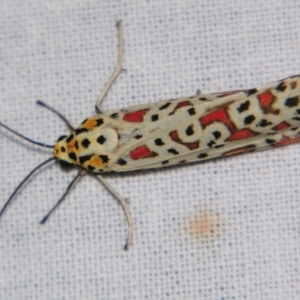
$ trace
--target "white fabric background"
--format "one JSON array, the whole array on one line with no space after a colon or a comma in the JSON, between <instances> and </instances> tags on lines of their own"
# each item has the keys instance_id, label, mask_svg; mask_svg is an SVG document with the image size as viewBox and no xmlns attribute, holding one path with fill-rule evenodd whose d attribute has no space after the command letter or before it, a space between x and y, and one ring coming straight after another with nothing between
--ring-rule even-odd
<instances>
[{"instance_id":1,"label":"white fabric background","mask_svg":"<svg viewBox=\"0 0 300 300\"><path fill-rule=\"evenodd\" d=\"M181 167L107 176L107 181L129 201L135 229L133 244L128 253L122 250L128 229L122 209L98 181L88 176L83 179L45 226L38 223L61 196L76 171L63 172L55 163L40 171L18 194L0 221L0 299L285 299L300 299L300 279L299 144L288 147ZM0 26L0 121L36 140L52 144L60 135L69 133L63 123L48 111L35 105L38 98L55 107L76 124L94 113L94 102L116 64L117 48L117 34L115 23L119 18L123 21L125 40L124 66L128 73L122 73L102 104L106 109L119 108L141 103L194 95L199 88L205 93L259 86L300 72L300 4L298 0L246 1L233 0L187 1L116 1L34 1L26 0L18 1L2 0ZM34 166L51 156L52 152L30 145L0 129L0 201L1 207L18 184ZM191 224L207 223L208 229L215 230L211 236L195 232Z\"/></svg>"}]
</instances>

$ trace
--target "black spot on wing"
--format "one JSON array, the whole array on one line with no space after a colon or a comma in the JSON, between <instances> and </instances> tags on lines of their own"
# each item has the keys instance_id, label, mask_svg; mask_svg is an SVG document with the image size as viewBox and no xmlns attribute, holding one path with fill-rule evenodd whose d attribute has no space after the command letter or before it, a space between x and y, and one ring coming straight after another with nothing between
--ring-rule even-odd
<instances>
[{"instance_id":1,"label":"black spot on wing","mask_svg":"<svg viewBox=\"0 0 300 300\"><path fill-rule=\"evenodd\" d=\"M191 116L196 114L195 109L193 108L189 108L187 111L190 116L191 114Z\"/></svg>"},{"instance_id":2,"label":"black spot on wing","mask_svg":"<svg viewBox=\"0 0 300 300\"><path fill-rule=\"evenodd\" d=\"M166 144L161 140L163 139L158 138L156 139L154 140L156 141L154 141L157 146L162 146Z\"/></svg>"},{"instance_id":3,"label":"black spot on wing","mask_svg":"<svg viewBox=\"0 0 300 300\"><path fill-rule=\"evenodd\" d=\"M210 148L212 148L214 144L215 145L216 144L215 141L209 141L211 142L207 143L207 146Z\"/></svg>"},{"instance_id":4,"label":"black spot on wing","mask_svg":"<svg viewBox=\"0 0 300 300\"><path fill-rule=\"evenodd\" d=\"M218 131L214 131L212 134L214 135L215 139L219 139L221 137L221 133Z\"/></svg>"},{"instance_id":5,"label":"black spot on wing","mask_svg":"<svg viewBox=\"0 0 300 300\"><path fill-rule=\"evenodd\" d=\"M71 142L73 139L74 138L74 134L71 134L66 140L67 143Z\"/></svg>"},{"instance_id":6,"label":"black spot on wing","mask_svg":"<svg viewBox=\"0 0 300 300\"><path fill-rule=\"evenodd\" d=\"M180 153L178 151L173 148L171 148L167 150L168 152L174 154L174 155L178 155Z\"/></svg>"},{"instance_id":7,"label":"black spot on wing","mask_svg":"<svg viewBox=\"0 0 300 300\"><path fill-rule=\"evenodd\" d=\"M276 88L277 91L284 92L286 90L286 86L284 82L280 82Z\"/></svg>"},{"instance_id":8,"label":"black spot on wing","mask_svg":"<svg viewBox=\"0 0 300 300\"><path fill-rule=\"evenodd\" d=\"M101 135L97 138L97 142L102 145L103 144L105 143L106 139L103 135Z\"/></svg>"},{"instance_id":9,"label":"black spot on wing","mask_svg":"<svg viewBox=\"0 0 300 300\"><path fill-rule=\"evenodd\" d=\"M82 165L87 161L91 159L92 155L87 155L83 156L80 156L79 159L80 164Z\"/></svg>"},{"instance_id":10,"label":"black spot on wing","mask_svg":"<svg viewBox=\"0 0 300 300\"><path fill-rule=\"evenodd\" d=\"M268 144L272 144L276 142L276 140L271 139L267 139L264 141Z\"/></svg>"},{"instance_id":11,"label":"black spot on wing","mask_svg":"<svg viewBox=\"0 0 300 300\"><path fill-rule=\"evenodd\" d=\"M104 122L102 118L100 118L96 120L96 122L97 126L101 126Z\"/></svg>"},{"instance_id":12,"label":"black spot on wing","mask_svg":"<svg viewBox=\"0 0 300 300\"><path fill-rule=\"evenodd\" d=\"M293 107L297 106L299 102L299 98L297 97L293 97L286 99L285 104L285 106L289 107Z\"/></svg>"},{"instance_id":13,"label":"black spot on wing","mask_svg":"<svg viewBox=\"0 0 300 300\"><path fill-rule=\"evenodd\" d=\"M121 165L122 166L127 164L127 161L121 158L119 160L118 158L117 164Z\"/></svg>"},{"instance_id":14,"label":"black spot on wing","mask_svg":"<svg viewBox=\"0 0 300 300\"><path fill-rule=\"evenodd\" d=\"M243 113L241 112L248 110L250 105L250 101L248 99L247 101L241 104L237 109L239 113Z\"/></svg>"},{"instance_id":15,"label":"black spot on wing","mask_svg":"<svg viewBox=\"0 0 300 300\"><path fill-rule=\"evenodd\" d=\"M85 128L79 128L75 130L75 134L78 135L84 132L87 132L88 130L88 129L84 127Z\"/></svg>"},{"instance_id":16,"label":"black spot on wing","mask_svg":"<svg viewBox=\"0 0 300 300\"><path fill-rule=\"evenodd\" d=\"M250 89L246 92L247 94L247 96L249 96L253 94L257 93L257 89L253 88L255 89Z\"/></svg>"},{"instance_id":17,"label":"black spot on wing","mask_svg":"<svg viewBox=\"0 0 300 300\"><path fill-rule=\"evenodd\" d=\"M167 108L172 104L168 102L168 103L165 104L159 108L159 110L163 110Z\"/></svg>"},{"instance_id":18,"label":"black spot on wing","mask_svg":"<svg viewBox=\"0 0 300 300\"><path fill-rule=\"evenodd\" d=\"M193 135L194 134L193 125L189 125L186 129L186 135L189 136Z\"/></svg>"},{"instance_id":19,"label":"black spot on wing","mask_svg":"<svg viewBox=\"0 0 300 300\"><path fill-rule=\"evenodd\" d=\"M118 113L114 113L110 115L110 118L116 119L120 116L119 115Z\"/></svg>"},{"instance_id":20,"label":"black spot on wing","mask_svg":"<svg viewBox=\"0 0 300 300\"><path fill-rule=\"evenodd\" d=\"M213 148L217 148L216 149L224 147L224 144L219 144L221 145L217 145Z\"/></svg>"},{"instance_id":21,"label":"black spot on wing","mask_svg":"<svg viewBox=\"0 0 300 300\"><path fill-rule=\"evenodd\" d=\"M250 115L246 117L245 116L244 123L246 125L250 124L255 120L255 116L254 115Z\"/></svg>"},{"instance_id":22,"label":"black spot on wing","mask_svg":"<svg viewBox=\"0 0 300 300\"><path fill-rule=\"evenodd\" d=\"M151 120L154 122L158 120L159 118L160 117L156 114L151 116Z\"/></svg>"},{"instance_id":23,"label":"black spot on wing","mask_svg":"<svg viewBox=\"0 0 300 300\"><path fill-rule=\"evenodd\" d=\"M272 122L267 121L269 120L263 119L259 121L261 122L258 123L258 126L262 127L266 127L267 126L272 125Z\"/></svg>"},{"instance_id":24,"label":"black spot on wing","mask_svg":"<svg viewBox=\"0 0 300 300\"><path fill-rule=\"evenodd\" d=\"M68 157L74 161L78 160L77 159L77 155L73 152L70 152L68 156L70 156Z\"/></svg>"},{"instance_id":25,"label":"black spot on wing","mask_svg":"<svg viewBox=\"0 0 300 300\"><path fill-rule=\"evenodd\" d=\"M99 156L101 159L103 163L108 163L109 159L110 158L106 155L99 155Z\"/></svg>"}]
</instances>

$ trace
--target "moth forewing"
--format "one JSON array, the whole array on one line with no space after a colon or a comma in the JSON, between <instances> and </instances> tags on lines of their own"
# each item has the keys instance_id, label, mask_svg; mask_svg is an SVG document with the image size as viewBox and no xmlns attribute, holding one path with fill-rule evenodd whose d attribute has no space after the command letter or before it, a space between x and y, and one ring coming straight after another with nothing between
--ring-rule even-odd
<instances>
[{"instance_id":1,"label":"moth forewing","mask_svg":"<svg viewBox=\"0 0 300 300\"><path fill-rule=\"evenodd\" d=\"M284 143L294 143L299 133L297 126L300 120L297 116L299 112L299 76L294 76L268 85L253 89L204 95L159 102L151 104L135 106L116 111L105 113L106 117L115 119L112 125L116 128L119 139L118 146L113 151L113 158L103 171L115 171L120 172L168 166L176 164L200 161L208 159L263 149L276 145L284 140L290 139Z\"/></svg>"}]
</instances>

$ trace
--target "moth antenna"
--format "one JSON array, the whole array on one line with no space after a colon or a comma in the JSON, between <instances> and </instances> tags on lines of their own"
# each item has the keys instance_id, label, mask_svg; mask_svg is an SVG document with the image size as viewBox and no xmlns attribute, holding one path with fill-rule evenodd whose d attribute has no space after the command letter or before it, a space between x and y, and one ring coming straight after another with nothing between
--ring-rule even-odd
<instances>
[{"instance_id":1,"label":"moth antenna","mask_svg":"<svg viewBox=\"0 0 300 300\"><path fill-rule=\"evenodd\" d=\"M7 201L0 212L0 217L1 217L3 213L16 194L20 189L30 178L36 171L42 167L47 164L51 161L55 159L55 157L52 157L43 162L36 167L25 177L12 194Z\"/></svg>"},{"instance_id":2,"label":"moth antenna","mask_svg":"<svg viewBox=\"0 0 300 300\"><path fill-rule=\"evenodd\" d=\"M73 125L59 112L45 103L39 100L35 103L49 110L55 114L65 122L68 128L72 131L76 130L75 129Z\"/></svg>"},{"instance_id":3,"label":"moth antenna","mask_svg":"<svg viewBox=\"0 0 300 300\"><path fill-rule=\"evenodd\" d=\"M19 133L12 129L0 122L0 126L4 127L6 129L12 133L29 142L36 145L46 148L53 148L54 146L55 145L50 145L43 143L35 141Z\"/></svg>"},{"instance_id":4,"label":"moth antenna","mask_svg":"<svg viewBox=\"0 0 300 300\"><path fill-rule=\"evenodd\" d=\"M40 222L40 224L44 224L47 220L49 217L53 212L61 203L71 191L75 186L81 178L86 172L85 170L80 170L76 176L71 182L67 188L65 192L61 198L58 201L55 205L48 213Z\"/></svg>"}]
</instances>

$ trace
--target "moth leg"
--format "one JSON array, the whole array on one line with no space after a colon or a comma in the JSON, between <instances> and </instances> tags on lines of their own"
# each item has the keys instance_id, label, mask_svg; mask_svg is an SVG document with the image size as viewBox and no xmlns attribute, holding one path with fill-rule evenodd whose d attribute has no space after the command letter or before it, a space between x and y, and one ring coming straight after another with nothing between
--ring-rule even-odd
<instances>
[{"instance_id":1,"label":"moth leg","mask_svg":"<svg viewBox=\"0 0 300 300\"><path fill-rule=\"evenodd\" d=\"M124 250L128 250L129 246L130 245L132 241L133 231L133 221L129 210L125 199L120 196L107 182L101 175L97 175L97 177L105 187L119 202L123 208L124 211L127 219L128 227L128 233L127 240L124 247Z\"/></svg>"},{"instance_id":2,"label":"moth leg","mask_svg":"<svg viewBox=\"0 0 300 300\"><path fill-rule=\"evenodd\" d=\"M104 88L100 94L96 102L95 108L97 113L103 113L104 111L101 106L101 103L113 83L121 72L122 71L122 67L123 47L123 29L121 21L118 21L116 25L118 30L119 39L118 56L118 62L116 67L114 71L108 81L104 87Z\"/></svg>"},{"instance_id":3,"label":"moth leg","mask_svg":"<svg viewBox=\"0 0 300 300\"><path fill-rule=\"evenodd\" d=\"M76 176L71 182L67 188L65 192L61 198L60 198L56 204L48 213L40 222L40 224L44 224L52 213L61 203L72 190L81 178L86 172L86 170L82 170L84 169L80 170Z\"/></svg>"}]
</instances>

